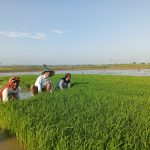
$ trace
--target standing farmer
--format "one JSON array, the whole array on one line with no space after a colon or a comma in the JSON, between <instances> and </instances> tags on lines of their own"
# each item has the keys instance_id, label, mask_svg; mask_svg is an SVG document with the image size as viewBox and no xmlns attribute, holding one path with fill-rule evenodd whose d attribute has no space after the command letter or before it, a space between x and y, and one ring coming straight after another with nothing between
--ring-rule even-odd
<instances>
[{"instance_id":1,"label":"standing farmer","mask_svg":"<svg viewBox=\"0 0 150 150\"><path fill-rule=\"evenodd\" d=\"M51 81L49 77L54 75L55 73L54 71L49 68L46 68L36 80L35 84L30 87L32 95L35 95L39 92L44 92L42 91L48 92L52 92L52 90L53 90Z\"/></svg>"}]
</instances>

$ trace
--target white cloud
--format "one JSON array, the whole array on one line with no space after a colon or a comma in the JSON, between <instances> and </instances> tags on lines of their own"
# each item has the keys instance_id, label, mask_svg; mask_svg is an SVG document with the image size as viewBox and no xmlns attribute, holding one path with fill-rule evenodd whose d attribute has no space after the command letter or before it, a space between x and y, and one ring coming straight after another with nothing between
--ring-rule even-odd
<instances>
[{"instance_id":1,"label":"white cloud","mask_svg":"<svg viewBox=\"0 0 150 150\"><path fill-rule=\"evenodd\" d=\"M51 30L52 33L61 34L63 34L63 31L57 30Z\"/></svg>"},{"instance_id":2,"label":"white cloud","mask_svg":"<svg viewBox=\"0 0 150 150\"><path fill-rule=\"evenodd\" d=\"M41 40L47 39L47 37L45 33L40 33L42 32L38 33L32 33L24 32L20 32L16 31L18 32L14 31L5 31L1 30L0 32L0 36L2 36L12 38L29 38Z\"/></svg>"},{"instance_id":3,"label":"white cloud","mask_svg":"<svg viewBox=\"0 0 150 150\"><path fill-rule=\"evenodd\" d=\"M32 35L31 34L31 38L36 39L40 39L38 40L42 39L41 40L47 39L47 37L45 33L44 33L38 32L40 33L36 33Z\"/></svg>"},{"instance_id":4,"label":"white cloud","mask_svg":"<svg viewBox=\"0 0 150 150\"><path fill-rule=\"evenodd\" d=\"M0 35L3 36L13 38L23 38L28 36L28 33L21 32L17 32L11 31L12 32L6 31L0 31Z\"/></svg>"}]
</instances>

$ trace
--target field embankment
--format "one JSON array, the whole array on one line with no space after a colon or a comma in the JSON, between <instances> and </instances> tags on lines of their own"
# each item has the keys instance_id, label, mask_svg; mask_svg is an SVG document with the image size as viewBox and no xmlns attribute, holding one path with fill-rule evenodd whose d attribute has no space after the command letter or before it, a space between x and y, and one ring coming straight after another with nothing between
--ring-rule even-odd
<instances>
[{"instance_id":1,"label":"field embankment","mask_svg":"<svg viewBox=\"0 0 150 150\"><path fill-rule=\"evenodd\" d=\"M48 65L48 67L52 68L54 70L137 70L146 69L150 69L150 64L102 64L100 65ZM28 65L14 65L10 66L1 66L0 69L0 73L9 72L41 72L42 69L43 71L43 66L37 65L38 66Z\"/></svg>"},{"instance_id":2,"label":"field embankment","mask_svg":"<svg viewBox=\"0 0 150 150\"><path fill-rule=\"evenodd\" d=\"M63 150L87 149L91 150L100 149L98 150L107 149L127 149L131 150L136 149L150 149L150 77L136 77L114 76L86 75L72 75L72 88L60 91L55 91L51 94L40 94L25 101L18 101L10 102L6 104L0 103L0 126L9 130L14 133L19 141L24 143L29 150L40 150L59 149ZM34 82L36 76L22 76L22 86L27 89L25 84ZM55 86L57 81L61 76L61 75L57 75L51 78Z\"/></svg>"}]
</instances>

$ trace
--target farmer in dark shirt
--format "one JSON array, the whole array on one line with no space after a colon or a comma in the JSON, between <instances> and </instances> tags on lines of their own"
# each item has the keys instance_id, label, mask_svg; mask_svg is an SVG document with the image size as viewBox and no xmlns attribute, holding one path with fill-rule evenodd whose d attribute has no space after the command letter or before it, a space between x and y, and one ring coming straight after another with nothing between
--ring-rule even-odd
<instances>
[{"instance_id":1,"label":"farmer in dark shirt","mask_svg":"<svg viewBox=\"0 0 150 150\"><path fill-rule=\"evenodd\" d=\"M69 73L67 73L64 78L61 78L57 84L56 90L57 89L59 89L70 88L71 84L70 79L71 81L71 74Z\"/></svg>"}]
</instances>

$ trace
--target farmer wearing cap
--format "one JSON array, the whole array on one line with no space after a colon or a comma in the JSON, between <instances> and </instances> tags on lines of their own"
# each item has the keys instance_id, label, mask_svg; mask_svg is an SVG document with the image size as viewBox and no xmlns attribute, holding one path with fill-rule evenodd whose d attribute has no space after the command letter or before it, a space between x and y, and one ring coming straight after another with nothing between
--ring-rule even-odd
<instances>
[{"instance_id":1,"label":"farmer wearing cap","mask_svg":"<svg viewBox=\"0 0 150 150\"><path fill-rule=\"evenodd\" d=\"M52 85L51 81L49 77L54 75L55 73L52 69L48 68L46 68L36 80L35 84L30 86L32 87L30 88L31 90L32 95L36 95L38 92L42 92L44 91L48 92L52 92Z\"/></svg>"},{"instance_id":2,"label":"farmer wearing cap","mask_svg":"<svg viewBox=\"0 0 150 150\"><path fill-rule=\"evenodd\" d=\"M12 99L12 100L17 99L19 99L19 90L20 78L15 76L16 77L11 77L9 80L8 84L3 87L0 91L0 99L4 102L6 102Z\"/></svg>"},{"instance_id":3,"label":"farmer wearing cap","mask_svg":"<svg viewBox=\"0 0 150 150\"><path fill-rule=\"evenodd\" d=\"M64 78L61 78L57 84L56 89L60 89L69 88L71 85L71 81L70 83L71 78L71 74L69 73L67 73Z\"/></svg>"}]
</instances>

